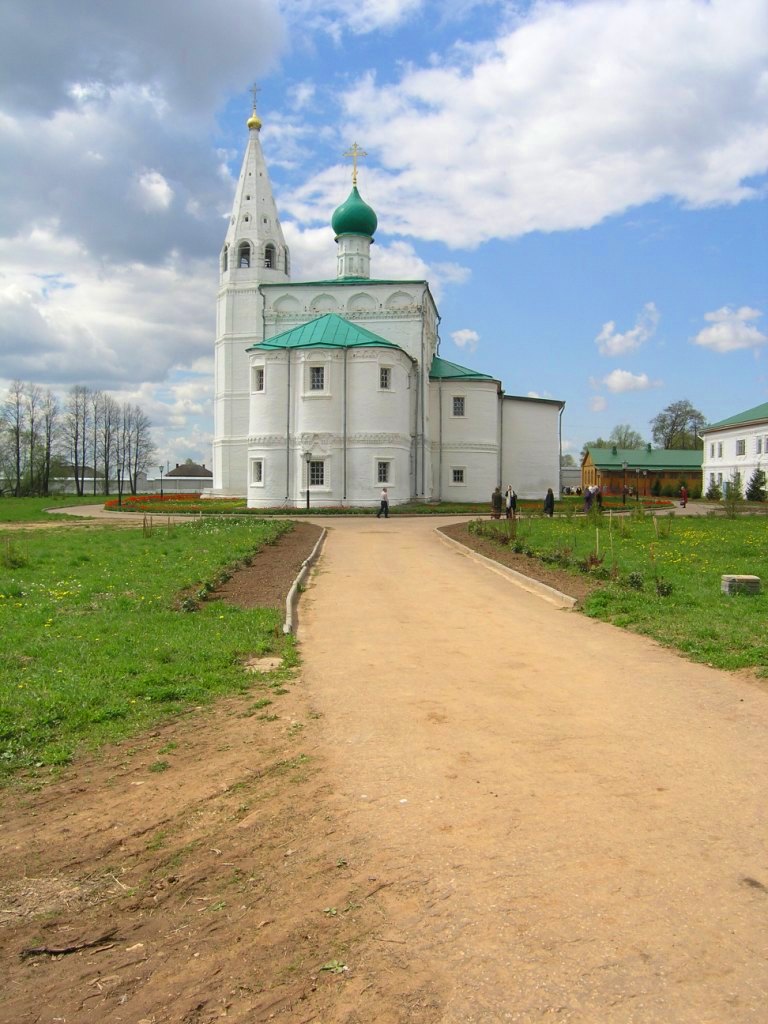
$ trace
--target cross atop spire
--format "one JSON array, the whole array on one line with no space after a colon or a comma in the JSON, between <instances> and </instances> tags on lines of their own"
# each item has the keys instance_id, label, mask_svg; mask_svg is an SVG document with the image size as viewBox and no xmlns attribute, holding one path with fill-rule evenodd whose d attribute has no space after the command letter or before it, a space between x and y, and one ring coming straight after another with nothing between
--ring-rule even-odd
<instances>
[{"instance_id":1,"label":"cross atop spire","mask_svg":"<svg viewBox=\"0 0 768 1024\"><path fill-rule=\"evenodd\" d=\"M343 154L344 157L351 158L353 163L352 183L356 188L357 182L357 159L368 156L367 152L360 148L356 142L354 142L348 151Z\"/></svg>"},{"instance_id":2,"label":"cross atop spire","mask_svg":"<svg viewBox=\"0 0 768 1024\"><path fill-rule=\"evenodd\" d=\"M251 92L253 97L252 106L253 113L255 114L257 108L256 99L257 93L261 91L261 89L255 82L249 91Z\"/></svg>"}]
</instances>

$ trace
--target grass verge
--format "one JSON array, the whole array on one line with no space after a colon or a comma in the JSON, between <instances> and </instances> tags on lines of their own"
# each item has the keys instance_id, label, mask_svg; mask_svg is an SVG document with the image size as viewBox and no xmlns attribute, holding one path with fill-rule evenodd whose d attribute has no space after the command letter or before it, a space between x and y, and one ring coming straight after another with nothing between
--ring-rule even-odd
<instances>
[{"instance_id":1,"label":"grass verge","mask_svg":"<svg viewBox=\"0 0 768 1024\"><path fill-rule=\"evenodd\" d=\"M765 627L768 610L768 569L767 524L764 516L685 518L657 518L636 512L627 517L595 516L554 519L526 518L513 524L481 522L470 524L471 530L517 551L572 573L587 573L604 584L586 599L583 610L586 614L648 636L666 646L676 648L691 659L729 670L749 668L768 678L768 632ZM728 573L760 575L763 589L759 595L726 595L721 592L721 575Z\"/></svg>"},{"instance_id":2,"label":"grass verge","mask_svg":"<svg viewBox=\"0 0 768 1024\"><path fill-rule=\"evenodd\" d=\"M206 598L223 570L293 528L289 522L216 519L159 529L150 532L98 529L87 532L60 530L0 536L0 680L0 778L22 769L67 764L80 744L97 744L122 737L163 716L207 703L221 694L249 691L254 680L241 668L245 656L279 654L288 668L297 661L291 639L282 636L280 614L270 609L245 610L205 599L185 605L178 595L191 592Z\"/></svg>"},{"instance_id":3,"label":"grass verge","mask_svg":"<svg viewBox=\"0 0 768 1024\"><path fill-rule=\"evenodd\" d=\"M98 504L104 500L101 495L80 497L70 495L64 496L39 498L25 497L21 498L9 497L0 498L0 523L37 522L50 519L49 509L60 509L84 505Z\"/></svg>"}]
</instances>

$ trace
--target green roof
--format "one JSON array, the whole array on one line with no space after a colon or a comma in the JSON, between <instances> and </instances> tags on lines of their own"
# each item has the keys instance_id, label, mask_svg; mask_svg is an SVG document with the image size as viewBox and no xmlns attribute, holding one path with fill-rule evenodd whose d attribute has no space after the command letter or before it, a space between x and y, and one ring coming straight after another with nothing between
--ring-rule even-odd
<instances>
[{"instance_id":1,"label":"green roof","mask_svg":"<svg viewBox=\"0 0 768 1024\"><path fill-rule=\"evenodd\" d=\"M377 216L375 212L361 197L355 184L347 199L333 213L331 225L337 237L346 234L361 235L372 237L377 227Z\"/></svg>"},{"instance_id":2,"label":"green roof","mask_svg":"<svg viewBox=\"0 0 768 1024\"><path fill-rule=\"evenodd\" d=\"M587 452L596 468L607 470L621 470L626 461L628 469L653 469L657 470L672 469L701 469L703 457L703 450L661 449L648 448L632 449L607 448L588 446Z\"/></svg>"},{"instance_id":3,"label":"green roof","mask_svg":"<svg viewBox=\"0 0 768 1024\"><path fill-rule=\"evenodd\" d=\"M459 365L437 356L434 356L430 370L430 379L492 381L497 379L493 377Z\"/></svg>"},{"instance_id":4,"label":"green roof","mask_svg":"<svg viewBox=\"0 0 768 1024\"><path fill-rule=\"evenodd\" d=\"M745 424L757 421L768 420L768 403L764 403L746 411L715 423L708 425L704 430L713 430L741 424Z\"/></svg>"},{"instance_id":5,"label":"green roof","mask_svg":"<svg viewBox=\"0 0 768 1024\"><path fill-rule=\"evenodd\" d=\"M252 346L246 351L259 351L276 349L305 348L334 348L375 347L401 350L399 346L386 340L370 331L348 321L333 313L328 313L318 318L288 330Z\"/></svg>"}]
</instances>

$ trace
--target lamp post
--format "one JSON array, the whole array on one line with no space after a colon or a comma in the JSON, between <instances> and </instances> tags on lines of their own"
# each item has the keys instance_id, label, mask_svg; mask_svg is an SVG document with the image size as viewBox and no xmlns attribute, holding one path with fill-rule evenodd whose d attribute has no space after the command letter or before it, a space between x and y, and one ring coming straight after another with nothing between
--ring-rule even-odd
<instances>
[{"instance_id":1,"label":"lamp post","mask_svg":"<svg viewBox=\"0 0 768 1024\"><path fill-rule=\"evenodd\" d=\"M640 500L640 496L639 481L640 472L639 468L636 468L636 499L639 504Z\"/></svg>"},{"instance_id":2,"label":"lamp post","mask_svg":"<svg viewBox=\"0 0 768 1024\"><path fill-rule=\"evenodd\" d=\"M310 466L312 459L312 452L306 451L304 457L306 464L306 507L308 511L310 508Z\"/></svg>"},{"instance_id":3,"label":"lamp post","mask_svg":"<svg viewBox=\"0 0 768 1024\"><path fill-rule=\"evenodd\" d=\"M644 493L647 498L647 470L643 470L642 473L644 480Z\"/></svg>"},{"instance_id":4,"label":"lamp post","mask_svg":"<svg viewBox=\"0 0 768 1024\"><path fill-rule=\"evenodd\" d=\"M163 474L164 470L162 465L159 466L160 478L160 496L162 502L163 496Z\"/></svg>"},{"instance_id":5,"label":"lamp post","mask_svg":"<svg viewBox=\"0 0 768 1024\"><path fill-rule=\"evenodd\" d=\"M628 466L627 462L625 460L622 465L623 471L623 483L622 500L622 504L626 505L626 495L627 491L626 484L626 473Z\"/></svg>"}]
</instances>

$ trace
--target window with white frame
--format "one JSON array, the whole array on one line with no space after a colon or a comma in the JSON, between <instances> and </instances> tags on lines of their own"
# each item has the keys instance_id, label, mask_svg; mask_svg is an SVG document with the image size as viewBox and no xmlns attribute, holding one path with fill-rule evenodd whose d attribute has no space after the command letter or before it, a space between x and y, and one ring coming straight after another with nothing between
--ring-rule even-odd
<instances>
[{"instance_id":1,"label":"window with white frame","mask_svg":"<svg viewBox=\"0 0 768 1024\"><path fill-rule=\"evenodd\" d=\"M715 444L711 442L710 447L710 458L714 458L715 454Z\"/></svg>"},{"instance_id":2,"label":"window with white frame","mask_svg":"<svg viewBox=\"0 0 768 1024\"><path fill-rule=\"evenodd\" d=\"M723 477L722 473L718 473L717 476L717 480L718 486L722 486L723 481Z\"/></svg>"},{"instance_id":3,"label":"window with white frame","mask_svg":"<svg viewBox=\"0 0 768 1024\"><path fill-rule=\"evenodd\" d=\"M312 460L309 464L309 481L310 487L315 487L324 486L325 482L325 463L321 460Z\"/></svg>"},{"instance_id":4,"label":"window with white frame","mask_svg":"<svg viewBox=\"0 0 768 1024\"><path fill-rule=\"evenodd\" d=\"M325 367L321 365L314 365L309 367L309 390L312 392L321 392L325 390Z\"/></svg>"},{"instance_id":5,"label":"window with white frame","mask_svg":"<svg viewBox=\"0 0 768 1024\"><path fill-rule=\"evenodd\" d=\"M710 472L709 477L709 481L710 485L714 485L715 483L715 476L714 472Z\"/></svg>"},{"instance_id":6,"label":"window with white frame","mask_svg":"<svg viewBox=\"0 0 768 1024\"><path fill-rule=\"evenodd\" d=\"M736 456L744 456L746 453L746 439L736 439Z\"/></svg>"},{"instance_id":7,"label":"window with white frame","mask_svg":"<svg viewBox=\"0 0 768 1024\"><path fill-rule=\"evenodd\" d=\"M722 442L718 442L717 447L717 456L718 458L722 458L723 454L723 447Z\"/></svg>"},{"instance_id":8,"label":"window with white frame","mask_svg":"<svg viewBox=\"0 0 768 1024\"><path fill-rule=\"evenodd\" d=\"M265 368L262 366L252 367L252 392L263 392L265 389Z\"/></svg>"},{"instance_id":9,"label":"window with white frame","mask_svg":"<svg viewBox=\"0 0 768 1024\"><path fill-rule=\"evenodd\" d=\"M452 415L455 417L465 417L465 396L453 396L452 401Z\"/></svg>"},{"instance_id":10,"label":"window with white frame","mask_svg":"<svg viewBox=\"0 0 768 1024\"><path fill-rule=\"evenodd\" d=\"M391 481L391 463L387 460L377 460L377 483L382 484L389 484Z\"/></svg>"},{"instance_id":11,"label":"window with white frame","mask_svg":"<svg viewBox=\"0 0 768 1024\"><path fill-rule=\"evenodd\" d=\"M392 382L392 371L391 367L385 366L381 366L379 369L379 388L382 390L391 390Z\"/></svg>"},{"instance_id":12,"label":"window with white frame","mask_svg":"<svg viewBox=\"0 0 768 1024\"><path fill-rule=\"evenodd\" d=\"M758 437L755 439L756 443L756 454L761 455L763 450L762 441L762 437Z\"/></svg>"},{"instance_id":13,"label":"window with white frame","mask_svg":"<svg viewBox=\"0 0 768 1024\"><path fill-rule=\"evenodd\" d=\"M264 467L263 460L259 459L251 459L251 484L258 485L263 485L264 481Z\"/></svg>"},{"instance_id":14,"label":"window with white frame","mask_svg":"<svg viewBox=\"0 0 768 1024\"><path fill-rule=\"evenodd\" d=\"M465 467L452 467L451 471L452 477L452 483L455 485L465 485Z\"/></svg>"}]
</instances>

